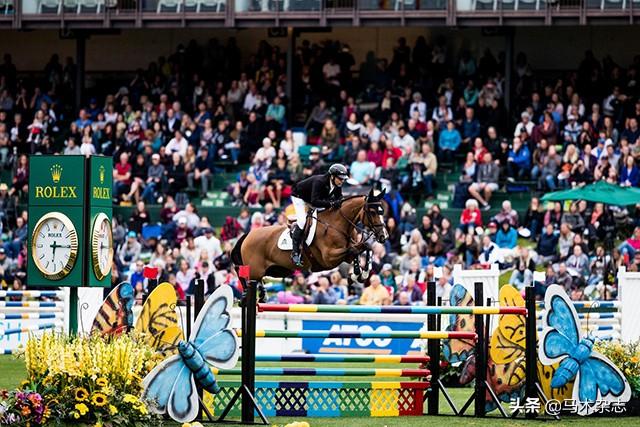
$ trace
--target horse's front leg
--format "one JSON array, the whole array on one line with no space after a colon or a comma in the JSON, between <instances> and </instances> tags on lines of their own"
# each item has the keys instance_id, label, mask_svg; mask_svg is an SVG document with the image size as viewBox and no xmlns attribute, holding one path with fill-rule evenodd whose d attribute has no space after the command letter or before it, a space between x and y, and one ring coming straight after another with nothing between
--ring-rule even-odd
<instances>
[{"instance_id":1,"label":"horse's front leg","mask_svg":"<svg viewBox=\"0 0 640 427\"><path fill-rule=\"evenodd\" d=\"M361 276L363 280L367 280L369 277L372 268L371 251L366 249L365 254L365 264L364 269Z\"/></svg>"}]
</instances>

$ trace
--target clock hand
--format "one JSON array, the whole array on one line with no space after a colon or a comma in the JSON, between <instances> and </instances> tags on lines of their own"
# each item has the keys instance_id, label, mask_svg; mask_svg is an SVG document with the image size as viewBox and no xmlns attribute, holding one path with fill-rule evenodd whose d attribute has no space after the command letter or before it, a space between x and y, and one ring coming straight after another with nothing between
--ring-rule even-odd
<instances>
[{"instance_id":1,"label":"clock hand","mask_svg":"<svg viewBox=\"0 0 640 427\"><path fill-rule=\"evenodd\" d=\"M55 255L56 249L62 247L56 244L58 243L55 240L52 245L49 246L53 249L52 254L52 261L55 262Z\"/></svg>"}]
</instances>

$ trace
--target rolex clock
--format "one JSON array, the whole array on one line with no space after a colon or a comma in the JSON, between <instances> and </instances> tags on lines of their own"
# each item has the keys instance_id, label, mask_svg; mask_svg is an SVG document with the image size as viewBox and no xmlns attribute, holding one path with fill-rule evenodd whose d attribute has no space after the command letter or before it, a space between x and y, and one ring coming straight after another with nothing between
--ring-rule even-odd
<instances>
[{"instance_id":1,"label":"rolex clock","mask_svg":"<svg viewBox=\"0 0 640 427\"><path fill-rule=\"evenodd\" d=\"M113 256L113 243L111 222L107 215L103 213L99 213L96 217L92 225L91 236L91 256L93 272L99 281L103 279L110 273Z\"/></svg>"},{"instance_id":2,"label":"rolex clock","mask_svg":"<svg viewBox=\"0 0 640 427\"><path fill-rule=\"evenodd\" d=\"M65 214L58 212L49 212L42 216L35 225L32 236L31 245L31 256L35 266L40 273L47 279L52 280L59 280L67 276L72 270L75 264L78 254L78 236L74 224Z\"/></svg>"}]
</instances>

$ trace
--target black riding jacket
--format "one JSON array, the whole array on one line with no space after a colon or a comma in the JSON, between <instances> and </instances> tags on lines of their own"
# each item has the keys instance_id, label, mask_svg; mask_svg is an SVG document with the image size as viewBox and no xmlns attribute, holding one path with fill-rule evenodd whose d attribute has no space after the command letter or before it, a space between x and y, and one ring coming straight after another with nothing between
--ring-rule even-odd
<instances>
[{"instance_id":1,"label":"black riding jacket","mask_svg":"<svg viewBox=\"0 0 640 427\"><path fill-rule=\"evenodd\" d=\"M318 208L326 208L330 207L332 202L338 200L342 199L342 188L335 185L332 192L330 192L331 186L330 177L328 174L312 176L298 182L292 187L292 195L301 199L312 206Z\"/></svg>"}]
</instances>

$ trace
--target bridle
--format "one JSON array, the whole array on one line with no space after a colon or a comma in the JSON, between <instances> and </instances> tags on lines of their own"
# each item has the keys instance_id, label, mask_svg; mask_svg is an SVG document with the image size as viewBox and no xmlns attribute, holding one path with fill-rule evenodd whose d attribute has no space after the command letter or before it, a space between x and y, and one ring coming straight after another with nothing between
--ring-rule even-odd
<instances>
[{"instance_id":1,"label":"bridle","mask_svg":"<svg viewBox=\"0 0 640 427\"><path fill-rule=\"evenodd\" d=\"M359 210L353 220L345 215L341 206L338 210L338 214L350 225L346 232L325 221L318 219L317 221L328 229L331 228L344 236L348 240L348 245L345 249L345 253L354 248L360 251L369 239L374 236L377 241L382 240L381 234L385 229L384 221L379 224L375 224L373 220L373 215L378 215L382 216L383 210L382 201L369 202L368 196L354 196L343 199L343 202L352 198L361 197L365 198L364 204ZM358 240L353 239L352 235L352 231L358 228L359 223L365 224L365 219L367 224L360 235L362 237Z\"/></svg>"}]
</instances>

